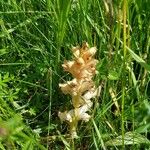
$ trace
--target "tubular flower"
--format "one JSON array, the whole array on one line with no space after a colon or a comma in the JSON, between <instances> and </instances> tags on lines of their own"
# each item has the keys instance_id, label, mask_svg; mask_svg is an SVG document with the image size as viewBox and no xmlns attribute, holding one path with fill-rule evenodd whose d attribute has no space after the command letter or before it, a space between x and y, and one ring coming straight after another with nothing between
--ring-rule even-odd
<instances>
[{"instance_id":1,"label":"tubular flower","mask_svg":"<svg viewBox=\"0 0 150 150\"><path fill-rule=\"evenodd\" d=\"M96 52L96 48L95 47L89 48L88 44L84 43L81 48L79 47L73 47L72 50L74 57L72 61L67 61L65 60L63 65L62 66L64 70L72 74L73 78L72 80L62 84L58 84L64 94L70 94L72 98L72 103L73 107L70 111L60 112L59 111L58 115L62 122L63 121L67 121L70 127L70 133L72 138L76 138L77 137L76 128L77 130L78 120L82 120L86 122L92 117L87 113L91 108L93 103L91 102L91 98L95 97L95 88L94 83L92 80L93 77L96 73L96 65L98 61L97 60L93 58Z\"/></svg>"}]
</instances>

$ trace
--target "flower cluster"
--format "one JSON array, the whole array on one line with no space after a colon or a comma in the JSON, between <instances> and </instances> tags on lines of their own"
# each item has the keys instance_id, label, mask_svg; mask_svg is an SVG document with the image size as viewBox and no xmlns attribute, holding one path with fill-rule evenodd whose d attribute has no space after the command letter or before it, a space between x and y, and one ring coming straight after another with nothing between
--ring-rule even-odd
<instances>
[{"instance_id":1,"label":"flower cluster","mask_svg":"<svg viewBox=\"0 0 150 150\"><path fill-rule=\"evenodd\" d=\"M93 103L90 99L92 98L94 94L95 88L94 82L92 80L93 77L96 73L96 65L98 61L92 57L96 54L96 49L95 47L89 48L88 44L84 43L81 48L79 47L73 47L72 50L74 57L72 61L65 61L63 65L61 66L65 69L64 70L72 74L72 75L74 79L63 84L59 84L59 86L64 94L70 94L72 98L72 104L74 108L72 110L63 112L59 112L58 115L62 122L63 121L67 121L70 127L70 133L73 139L77 137L76 129L78 124L78 120L82 120L86 122L89 121L89 120L91 116L86 112L90 110L90 107L91 109Z\"/></svg>"}]
</instances>

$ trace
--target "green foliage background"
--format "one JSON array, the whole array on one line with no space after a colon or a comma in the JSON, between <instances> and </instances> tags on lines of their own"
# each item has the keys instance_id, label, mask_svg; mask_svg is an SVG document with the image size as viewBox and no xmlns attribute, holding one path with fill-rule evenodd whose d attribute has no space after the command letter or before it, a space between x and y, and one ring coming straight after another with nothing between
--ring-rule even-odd
<instances>
[{"instance_id":1,"label":"green foliage background","mask_svg":"<svg viewBox=\"0 0 150 150\"><path fill-rule=\"evenodd\" d=\"M150 55L149 51L150 41L150 0L102 0L52 0L1 0L0 3L0 149L21 149L25 150L34 149L98 149L150 149L150 144ZM86 40L90 46L96 46L98 50L96 57L99 61L97 68L99 73L94 79L97 86L102 86L100 96L93 100L94 104L93 109L91 113L93 117L88 123L81 123L78 130L79 138L73 142L68 138L67 125L61 123L57 115L59 110L66 110L70 105L70 100L68 96L62 94L58 86L58 84L70 79L70 75L62 70L61 65L65 59L72 59L70 47L80 45ZM124 15L126 9L126 24L123 23ZM112 97L110 90L111 88L115 97ZM126 32L122 31L126 26Z\"/></svg>"}]
</instances>

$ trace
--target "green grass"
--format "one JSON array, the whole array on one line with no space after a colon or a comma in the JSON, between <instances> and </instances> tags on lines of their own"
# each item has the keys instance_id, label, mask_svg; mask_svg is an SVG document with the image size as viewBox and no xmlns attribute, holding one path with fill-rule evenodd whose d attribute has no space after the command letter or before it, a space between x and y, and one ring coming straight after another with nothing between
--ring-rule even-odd
<instances>
[{"instance_id":1,"label":"green grass","mask_svg":"<svg viewBox=\"0 0 150 150\"><path fill-rule=\"evenodd\" d=\"M101 1L97 0L90 1L86 0L26 0L1 0L0 3L0 149L72 149L104 149L110 149L114 150L125 149L137 150L150 148L150 71L150 7L150 0L132 0L112 1L105 0ZM93 100L94 103L93 110L91 110L92 118L88 123L80 122L78 130L79 138L73 141L68 137L68 127L64 122L62 125L57 115L59 110L66 110L70 105L70 97L62 93L57 85L71 79L70 75L62 70L62 64L65 59L70 60L72 59L70 47L80 45L86 40L90 46L96 46L98 50L96 56L99 61L97 68L98 74L94 79L97 87L102 86L100 96Z\"/></svg>"}]
</instances>

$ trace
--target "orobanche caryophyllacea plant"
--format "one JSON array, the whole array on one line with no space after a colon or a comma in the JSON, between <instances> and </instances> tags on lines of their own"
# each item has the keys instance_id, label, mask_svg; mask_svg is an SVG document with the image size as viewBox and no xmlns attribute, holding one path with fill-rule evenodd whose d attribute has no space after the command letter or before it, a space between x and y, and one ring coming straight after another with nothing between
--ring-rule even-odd
<instances>
[{"instance_id":1,"label":"orobanche caryophyllacea plant","mask_svg":"<svg viewBox=\"0 0 150 150\"><path fill-rule=\"evenodd\" d=\"M70 94L72 98L72 103L73 107L70 111L60 112L59 111L58 115L62 122L63 121L67 121L70 127L70 133L72 138L76 138L78 137L76 131L79 119L80 120L82 120L86 122L89 121L89 120L91 116L87 113L91 108L93 103L92 104L91 98L94 97L95 91L95 87L94 83L92 79L93 77L96 73L96 65L98 61L92 57L95 55L96 51L96 47L93 47L89 48L88 43L84 43L81 48L79 47L73 47L72 50L74 56L72 61L65 61L63 65L61 66L65 69L64 70L72 74L72 75L74 79L63 84L59 84L59 86L64 94Z\"/></svg>"}]
</instances>

